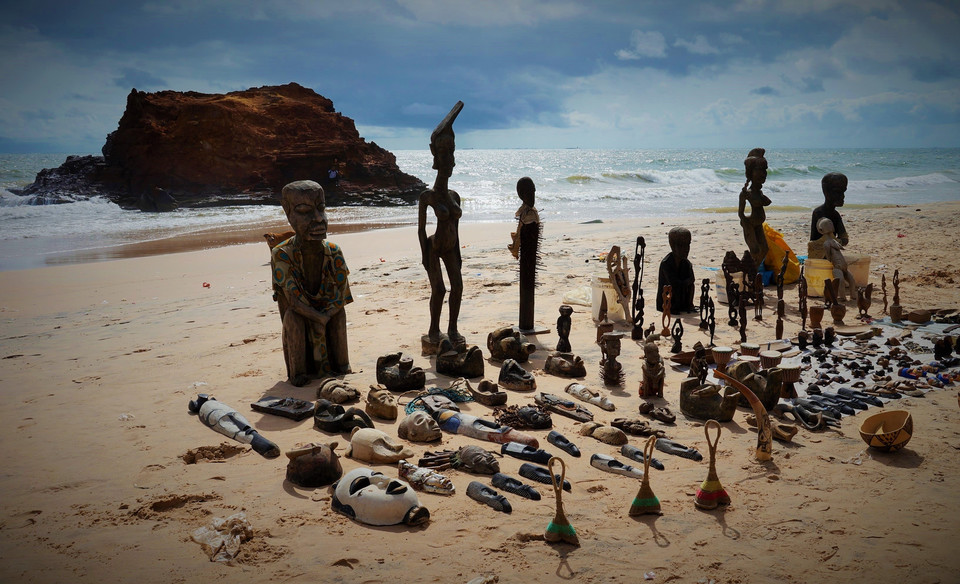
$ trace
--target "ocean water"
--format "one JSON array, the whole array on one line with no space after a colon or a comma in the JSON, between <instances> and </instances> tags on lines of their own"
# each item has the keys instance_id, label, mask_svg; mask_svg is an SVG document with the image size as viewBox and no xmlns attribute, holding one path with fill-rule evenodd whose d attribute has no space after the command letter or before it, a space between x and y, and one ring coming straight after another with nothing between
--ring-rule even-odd
<instances>
[{"instance_id":1,"label":"ocean water","mask_svg":"<svg viewBox=\"0 0 960 584\"><path fill-rule=\"evenodd\" d=\"M537 206L544 220L584 221L631 217L691 215L713 212L734 212L744 179L743 160L747 151L730 149L630 150L484 150L458 149L450 186L463 198L463 222L510 221L520 202L514 189L518 178L529 175L537 186ZM115 257L98 251L214 230L227 234L285 220L280 207L242 206L211 209L182 209L172 213L154 214L123 210L99 196L59 205L36 205L32 198L19 196L9 190L30 184L39 170L60 165L66 157L61 154L33 154L25 155L0 155L0 270L21 269L68 262ZM767 151L769 169L764 191L774 202L768 211L811 209L822 202L819 178L833 170L849 176L846 206L915 205L930 202L960 200L960 149L792 149ZM331 232L343 225L372 223L398 225L416 223L417 206L394 207L343 207L330 209ZM435 177L428 148L417 151L395 151L400 168L431 185Z\"/></svg>"}]
</instances>

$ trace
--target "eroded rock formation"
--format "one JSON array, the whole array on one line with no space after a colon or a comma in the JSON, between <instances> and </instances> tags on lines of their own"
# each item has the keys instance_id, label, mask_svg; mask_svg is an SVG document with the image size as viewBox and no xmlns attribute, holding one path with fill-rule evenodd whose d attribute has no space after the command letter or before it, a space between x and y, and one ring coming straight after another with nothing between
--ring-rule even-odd
<instances>
[{"instance_id":1,"label":"eroded rock formation","mask_svg":"<svg viewBox=\"0 0 960 584\"><path fill-rule=\"evenodd\" d=\"M41 170L34 183L20 193L37 196L47 202L69 201L99 193L125 207L167 211L173 206L196 207L241 204L278 204L281 186L295 180L310 179L321 183L327 194L327 205L394 204L414 202L427 185L397 168L395 155L360 137L353 120L335 111L332 101L295 83L279 86L268 86L223 94L165 91L150 93L132 90L117 130L108 135L101 156L71 156L60 168ZM338 168L342 176L337 182L327 178L330 168Z\"/></svg>"}]
</instances>

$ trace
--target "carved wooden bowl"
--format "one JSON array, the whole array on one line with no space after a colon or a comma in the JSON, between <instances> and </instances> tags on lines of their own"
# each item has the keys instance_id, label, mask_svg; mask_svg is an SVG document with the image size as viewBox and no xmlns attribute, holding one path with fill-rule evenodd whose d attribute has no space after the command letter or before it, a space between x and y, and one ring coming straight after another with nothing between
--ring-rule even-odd
<instances>
[{"instance_id":1,"label":"carved wooden bowl","mask_svg":"<svg viewBox=\"0 0 960 584\"><path fill-rule=\"evenodd\" d=\"M740 355L754 356L758 356L760 352L760 345L753 343L741 343L739 349Z\"/></svg>"},{"instance_id":2,"label":"carved wooden bowl","mask_svg":"<svg viewBox=\"0 0 960 584\"><path fill-rule=\"evenodd\" d=\"M861 437L870 447L887 452L894 452L903 448L911 439L913 432L913 423L911 414L904 410L891 410L872 415L862 422L859 430Z\"/></svg>"},{"instance_id":3,"label":"carved wooden bowl","mask_svg":"<svg viewBox=\"0 0 960 584\"><path fill-rule=\"evenodd\" d=\"M775 367L781 363L782 355L779 351L773 350L767 350L769 351L764 351L759 354L760 362L763 369L769 369Z\"/></svg>"}]
</instances>

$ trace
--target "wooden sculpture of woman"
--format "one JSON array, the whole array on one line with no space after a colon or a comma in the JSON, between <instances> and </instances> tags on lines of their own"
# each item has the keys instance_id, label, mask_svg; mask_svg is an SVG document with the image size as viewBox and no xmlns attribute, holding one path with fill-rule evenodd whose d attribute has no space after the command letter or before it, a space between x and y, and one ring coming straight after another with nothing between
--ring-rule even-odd
<instances>
[{"instance_id":1,"label":"wooden sculpture of woman","mask_svg":"<svg viewBox=\"0 0 960 584\"><path fill-rule=\"evenodd\" d=\"M771 201L762 191L762 187L766 179L768 166L764 148L754 148L748 153L748 157L744 160L746 181L739 198L738 214L746 243L750 253L757 267L760 268L767 254L768 248L763 226L766 219L764 207L770 205ZM749 201L751 210L749 216L744 212Z\"/></svg>"},{"instance_id":2,"label":"wooden sculpture of woman","mask_svg":"<svg viewBox=\"0 0 960 584\"><path fill-rule=\"evenodd\" d=\"M458 231L459 220L462 215L459 196L455 191L448 189L448 181L454 167L455 136L453 130L453 123L465 104L459 100L431 135L430 149L434 159L433 168L437 170L437 177L433 187L422 192L419 201L418 233L422 254L422 263L426 269L431 289L429 306L430 314L430 326L427 334L422 338L423 354L435 354L442 339L439 322L446 290L442 277L441 260L445 268L450 285L449 310L449 322L446 334L455 347L463 346L466 340L459 334L457 326L463 290L463 284L461 272L462 264ZM428 208L432 208L437 220L435 234L428 236L426 232Z\"/></svg>"}]
</instances>

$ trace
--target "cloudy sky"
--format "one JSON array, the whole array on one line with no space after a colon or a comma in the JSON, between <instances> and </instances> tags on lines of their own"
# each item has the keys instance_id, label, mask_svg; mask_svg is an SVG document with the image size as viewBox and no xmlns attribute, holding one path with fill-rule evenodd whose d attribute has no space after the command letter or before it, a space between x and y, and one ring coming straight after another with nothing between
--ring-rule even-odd
<instances>
[{"instance_id":1,"label":"cloudy sky","mask_svg":"<svg viewBox=\"0 0 960 584\"><path fill-rule=\"evenodd\" d=\"M429 132L459 98L467 104L456 124L458 147L490 148L803 147L897 147L960 146L960 4L954 0L747 0L727 2L612 0L335 0L62 0L0 3L0 152L98 152L108 132L115 130L131 88L145 91L174 90L218 93L295 81L333 100L337 110L354 119L363 136L391 149L426 149Z\"/></svg>"}]
</instances>

